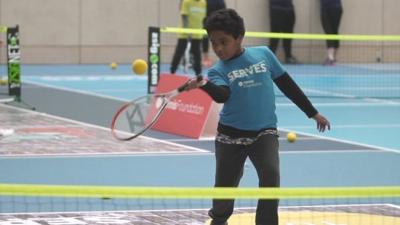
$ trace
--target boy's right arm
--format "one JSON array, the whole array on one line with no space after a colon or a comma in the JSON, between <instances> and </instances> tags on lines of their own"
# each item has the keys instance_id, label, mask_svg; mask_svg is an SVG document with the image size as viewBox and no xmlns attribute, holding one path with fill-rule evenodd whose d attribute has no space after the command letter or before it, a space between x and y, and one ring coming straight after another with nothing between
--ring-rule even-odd
<instances>
[{"instance_id":1,"label":"boy's right arm","mask_svg":"<svg viewBox=\"0 0 400 225\"><path fill-rule=\"evenodd\" d=\"M186 90L188 91L194 89L199 88L206 92L214 101L218 103L222 103L226 102L229 98L230 94L230 90L228 86L222 85L217 85L209 81L205 80L197 81L197 79L191 79L188 84L188 88Z\"/></svg>"}]
</instances>

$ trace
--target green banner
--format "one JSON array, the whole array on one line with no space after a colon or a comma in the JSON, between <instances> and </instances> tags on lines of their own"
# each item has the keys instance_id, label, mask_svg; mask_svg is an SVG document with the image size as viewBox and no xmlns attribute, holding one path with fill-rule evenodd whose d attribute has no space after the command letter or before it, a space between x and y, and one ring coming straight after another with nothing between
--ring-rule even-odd
<instances>
[{"instance_id":1,"label":"green banner","mask_svg":"<svg viewBox=\"0 0 400 225\"><path fill-rule=\"evenodd\" d=\"M17 26L15 27L11 27L7 29L7 51L8 67L9 95L14 96L19 99L21 95L21 76L20 61L21 59L20 54L19 31L19 27Z\"/></svg>"}]
</instances>

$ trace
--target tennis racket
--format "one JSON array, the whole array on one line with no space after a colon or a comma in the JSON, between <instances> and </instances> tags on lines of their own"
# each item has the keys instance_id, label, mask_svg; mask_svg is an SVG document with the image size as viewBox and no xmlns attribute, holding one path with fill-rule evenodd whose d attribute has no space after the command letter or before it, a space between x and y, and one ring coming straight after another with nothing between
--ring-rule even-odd
<instances>
[{"instance_id":1,"label":"tennis racket","mask_svg":"<svg viewBox=\"0 0 400 225\"><path fill-rule=\"evenodd\" d=\"M154 125L170 101L182 92L185 91L189 84L189 81L174 90L166 93L150 94L134 99L134 100L123 105L118 109L113 118L111 124L111 130L113 137L119 140L124 141L128 141L133 139L139 136ZM198 76L196 81L201 81L203 76Z\"/></svg>"}]
</instances>

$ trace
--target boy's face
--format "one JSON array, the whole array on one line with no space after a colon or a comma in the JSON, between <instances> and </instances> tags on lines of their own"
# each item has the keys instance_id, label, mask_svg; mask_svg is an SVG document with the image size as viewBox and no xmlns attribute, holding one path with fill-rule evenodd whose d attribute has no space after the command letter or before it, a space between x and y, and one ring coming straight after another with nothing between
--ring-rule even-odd
<instances>
[{"instance_id":1,"label":"boy's face","mask_svg":"<svg viewBox=\"0 0 400 225\"><path fill-rule=\"evenodd\" d=\"M209 34L209 38L212 45L212 47L214 51L221 61L222 60L228 60L238 55L242 52L242 44L243 36L239 36L236 40L233 36L222 31L211 31Z\"/></svg>"}]
</instances>

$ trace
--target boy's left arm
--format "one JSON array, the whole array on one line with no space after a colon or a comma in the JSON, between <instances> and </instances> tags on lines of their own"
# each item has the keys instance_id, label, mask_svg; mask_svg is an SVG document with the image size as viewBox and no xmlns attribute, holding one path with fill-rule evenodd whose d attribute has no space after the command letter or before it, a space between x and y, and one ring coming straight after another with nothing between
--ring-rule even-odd
<instances>
[{"instance_id":1,"label":"boy's left arm","mask_svg":"<svg viewBox=\"0 0 400 225\"><path fill-rule=\"evenodd\" d=\"M289 75L285 72L284 74L274 79L274 82L281 91L306 114L309 118L313 118L316 122L318 131L323 132L327 129L330 130L330 124L328 120L318 112L303 92L300 88Z\"/></svg>"}]
</instances>

